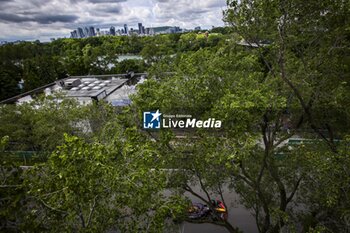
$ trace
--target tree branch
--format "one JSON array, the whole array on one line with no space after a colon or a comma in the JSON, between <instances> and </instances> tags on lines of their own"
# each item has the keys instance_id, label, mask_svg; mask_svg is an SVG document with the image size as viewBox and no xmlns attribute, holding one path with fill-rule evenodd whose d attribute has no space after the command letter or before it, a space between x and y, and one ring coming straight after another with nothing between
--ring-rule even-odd
<instances>
[{"instance_id":1,"label":"tree branch","mask_svg":"<svg viewBox=\"0 0 350 233\"><path fill-rule=\"evenodd\" d=\"M300 177L295 185L293 190L292 192L287 199L287 204L292 200L301 182L302 178L303 177Z\"/></svg>"},{"instance_id":2,"label":"tree branch","mask_svg":"<svg viewBox=\"0 0 350 233\"><path fill-rule=\"evenodd\" d=\"M96 204L96 200L98 196L99 195L96 195L93 200L93 204L91 209L90 210L89 217L88 215L88 220L86 226L88 227L91 222L92 216L95 209Z\"/></svg>"}]
</instances>

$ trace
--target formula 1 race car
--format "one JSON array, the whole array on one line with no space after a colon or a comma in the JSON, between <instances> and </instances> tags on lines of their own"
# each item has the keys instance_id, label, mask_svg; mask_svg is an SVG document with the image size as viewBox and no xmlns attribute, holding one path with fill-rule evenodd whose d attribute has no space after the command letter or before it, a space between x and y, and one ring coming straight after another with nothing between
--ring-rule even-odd
<instances>
[{"instance_id":1,"label":"formula 1 race car","mask_svg":"<svg viewBox=\"0 0 350 233\"><path fill-rule=\"evenodd\" d=\"M204 218L208 216L210 212L210 208L208 206L201 203L192 203L192 204L188 210L188 218L191 219L199 219Z\"/></svg>"},{"instance_id":2,"label":"formula 1 race car","mask_svg":"<svg viewBox=\"0 0 350 233\"><path fill-rule=\"evenodd\" d=\"M191 220L203 220L209 218L210 218L215 221L222 220L226 220L228 216L228 214L225 206L221 201L217 200L212 200L211 203L214 208L214 210L210 209L206 204L198 203L192 203L192 204L188 210L188 218Z\"/></svg>"}]
</instances>

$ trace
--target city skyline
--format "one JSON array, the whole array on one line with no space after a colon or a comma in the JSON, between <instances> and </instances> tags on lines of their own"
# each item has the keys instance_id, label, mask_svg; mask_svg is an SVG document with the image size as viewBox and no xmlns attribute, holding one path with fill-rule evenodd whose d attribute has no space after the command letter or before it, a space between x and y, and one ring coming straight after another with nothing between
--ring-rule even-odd
<instances>
[{"instance_id":1,"label":"city skyline","mask_svg":"<svg viewBox=\"0 0 350 233\"><path fill-rule=\"evenodd\" d=\"M85 27L104 28L109 28L112 26L116 28L123 28L125 24L139 31L138 23L142 22L143 25L148 27L171 26L192 29L199 26L208 29L214 26L223 26L222 16L222 12L226 7L226 0L208 0L195 2L188 0L121 0L49 0L45 1L41 0L2 0L0 3L1 8L0 15L0 27L1 31L0 36L0 41L33 40L48 41L52 38L57 38L70 37L70 32L80 27L84 30Z\"/></svg>"},{"instance_id":2,"label":"city skyline","mask_svg":"<svg viewBox=\"0 0 350 233\"><path fill-rule=\"evenodd\" d=\"M172 26L150 27L145 27L142 23L138 23L137 28L130 27L130 30L127 24L124 24L123 27L119 28L112 26L109 28L101 29L103 28L95 28L92 26L79 27L76 29L70 32L70 38L85 38L90 37L107 35L118 36L122 36L138 35L142 36L149 35L164 34L179 33L184 32L191 31L193 30L183 29L177 26L170 27ZM201 26L198 26L193 29L196 30L201 30ZM52 38L53 40L58 38Z\"/></svg>"}]
</instances>

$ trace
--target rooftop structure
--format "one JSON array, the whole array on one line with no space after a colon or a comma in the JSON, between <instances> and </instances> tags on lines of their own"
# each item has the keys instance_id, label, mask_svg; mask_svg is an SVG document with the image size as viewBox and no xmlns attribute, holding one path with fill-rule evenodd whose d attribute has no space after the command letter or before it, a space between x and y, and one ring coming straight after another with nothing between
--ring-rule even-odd
<instances>
[{"instance_id":1,"label":"rooftop structure","mask_svg":"<svg viewBox=\"0 0 350 233\"><path fill-rule=\"evenodd\" d=\"M2 104L11 103L15 103L19 104L32 101L35 95L41 94L52 95L55 93L62 93L67 97L76 99L81 104L85 105L93 102L94 101L105 101L110 103L115 106L124 106L130 104L129 95L136 92L135 86L139 83L142 83L146 76L144 73L140 74L129 73L127 74L99 75L79 76L73 76L63 79L57 81L44 86L0 102Z\"/></svg>"}]
</instances>

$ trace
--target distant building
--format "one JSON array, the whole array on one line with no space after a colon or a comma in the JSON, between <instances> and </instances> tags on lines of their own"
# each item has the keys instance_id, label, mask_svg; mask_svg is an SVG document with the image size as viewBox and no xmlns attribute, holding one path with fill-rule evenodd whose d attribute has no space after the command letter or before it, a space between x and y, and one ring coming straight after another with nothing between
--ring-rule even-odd
<instances>
[{"instance_id":1,"label":"distant building","mask_svg":"<svg viewBox=\"0 0 350 233\"><path fill-rule=\"evenodd\" d=\"M128 35L138 35L139 33L139 31L132 28L131 28L128 33Z\"/></svg>"},{"instance_id":2,"label":"distant building","mask_svg":"<svg viewBox=\"0 0 350 233\"><path fill-rule=\"evenodd\" d=\"M147 35L162 34L169 34L182 32L182 29L180 27L174 26L176 27L170 26L162 26L158 27L146 28L146 33Z\"/></svg>"},{"instance_id":3,"label":"distant building","mask_svg":"<svg viewBox=\"0 0 350 233\"><path fill-rule=\"evenodd\" d=\"M75 30L71 32L71 38L78 38L77 30Z\"/></svg>"},{"instance_id":4,"label":"distant building","mask_svg":"<svg viewBox=\"0 0 350 233\"><path fill-rule=\"evenodd\" d=\"M79 27L77 30L78 38L84 38L85 36L82 28Z\"/></svg>"},{"instance_id":5,"label":"distant building","mask_svg":"<svg viewBox=\"0 0 350 233\"><path fill-rule=\"evenodd\" d=\"M165 29L165 33L170 33L171 34L181 32L181 31L180 27L172 27L168 28L166 31Z\"/></svg>"},{"instance_id":6,"label":"distant building","mask_svg":"<svg viewBox=\"0 0 350 233\"><path fill-rule=\"evenodd\" d=\"M96 35L94 27L90 26L91 27L77 28L77 30L74 30L70 32L71 36L69 37L74 38L81 38L92 37Z\"/></svg>"},{"instance_id":7,"label":"distant building","mask_svg":"<svg viewBox=\"0 0 350 233\"><path fill-rule=\"evenodd\" d=\"M115 36L115 27L111 26L110 29L109 33L110 32L109 34Z\"/></svg>"},{"instance_id":8,"label":"distant building","mask_svg":"<svg viewBox=\"0 0 350 233\"><path fill-rule=\"evenodd\" d=\"M183 29L179 28L181 27L175 26L170 26L150 27L146 28L141 24L143 23L138 23L137 28L130 28L130 31L127 24L124 24L123 27L118 29L118 30L113 26L112 26L108 29L104 29L102 30L98 28L96 28L96 32L95 33L95 28L92 26L80 27L70 32L71 36L69 37L74 38L84 38L96 36L109 35L117 36L124 35L146 35L167 34L187 32L189 30ZM201 28L196 26L195 30L200 30Z\"/></svg>"},{"instance_id":9,"label":"distant building","mask_svg":"<svg viewBox=\"0 0 350 233\"><path fill-rule=\"evenodd\" d=\"M88 27L85 27L84 30L84 37L89 37L89 31Z\"/></svg>"},{"instance_id":10,"label":"distant building","mask_svg":"<svg viewBox=\"0 0 350 233\"><path fill-rule=\"evenodd\" d=\"M124 24L124 33L127 34L128 34L129 30L128 32L128 28L127 24Z\"/></svg>"},{"instance_id":11,"label":"distant building","mask_svg":"<svg viewBox=\"0 0 350 233\"><path fill-rule=\"evenodd\" d=\"M1 104L8 104L12 103L19 104L32 101L39 94L52 95L56 93L63 93L67 98L74 99L83 105L89 104L98 101L104 101L111 104L112 106L119 107L130 105L131 101L129 96L136 93L136 86L147 78L147 74L135 74L131 72L126 74L97 75L79 76L73 76L63 79L58 80L54 82L27 92L2 101L0 101ZM23 88L24 81L22 79L18 84L19 89Z\"/></svg>"},{"instance_id":12,"label":"distant building","mask_svg":"<svg viewBox=\"0 0 350 233\"><path fill-rule=\"evenodd\" d=\"M89 36L92 37L96 35L95 32L95 31L94 27L90 26L89 29Z\"/></svg>"},{"instance_id":13,"label":"distant building","mask_svg":"<svg viewBox=\"0 0 350 233\"><path fill-rule=\"evenodd\" d=\"M143 28L142 23L138 23L138 33L141 34L145 34L144 27Z\"/></svg>"},{"instance_id":14,"label":"distant building","mask_svg":"<svg viewBox=\"0 0 350 233\"><path fill-rule=\"evenodd\" d=\"M149 35L154 35L155 33L154 29L152 28L146 28L146 34Z\"/></svg>"}]
</instances>

